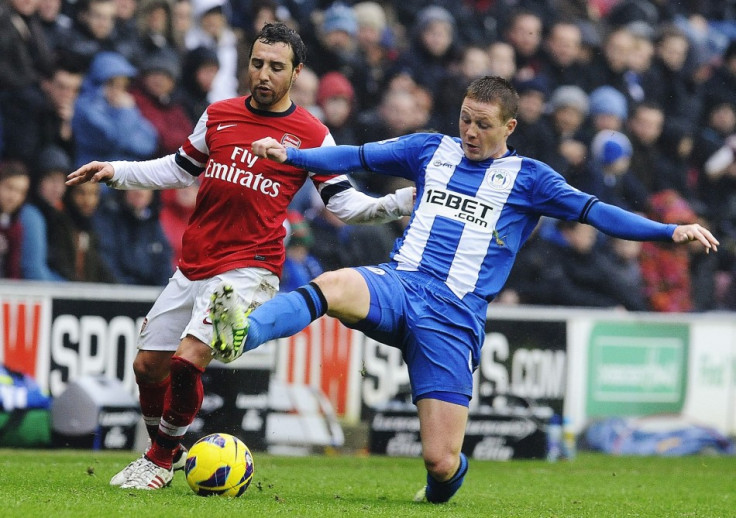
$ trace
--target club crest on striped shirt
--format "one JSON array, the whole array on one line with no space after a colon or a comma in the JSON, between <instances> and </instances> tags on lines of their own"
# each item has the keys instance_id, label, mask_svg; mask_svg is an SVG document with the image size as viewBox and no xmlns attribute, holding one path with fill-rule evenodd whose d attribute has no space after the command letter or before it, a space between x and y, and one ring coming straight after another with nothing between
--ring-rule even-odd
<instances>
[{"instance_id":1,"label":"club crest on striped shirt","mask_svg":"<svg viewBox=\"0 0 736 518\"><path fill-rule=\"evenodd\" d=\"M490 173L487 180L491 188L495 190L504 190L509 188L512 182L513 175L511 171L500 169L499 170L495 170Z\"/></svg>"},{"instance_id":2,"label":"club crest on striped shirt","mask_svg":"<svg viewBox=\"0 0 736 518\"><path fill-rule=\"evenodd\" d=\"M284 147L300 148L301 144L301 140L296 136L292 134L287 133L282 136L281 143Z\"/></svg>"}]
</instances>

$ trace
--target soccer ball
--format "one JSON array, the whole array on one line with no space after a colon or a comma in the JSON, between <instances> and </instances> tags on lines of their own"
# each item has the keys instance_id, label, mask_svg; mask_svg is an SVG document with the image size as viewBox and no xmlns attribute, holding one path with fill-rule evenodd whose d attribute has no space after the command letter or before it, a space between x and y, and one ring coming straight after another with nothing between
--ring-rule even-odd
<instances>
[{"instance_id":1,"label":"soccer ball","mask_svg":"<svg viewBox=\"0 0 736 518\"><path fill-rule=\"evenodd\" d=\"M246 491L253 477L254 469L252 454L244 443L235 436L224 433L215 433L201 438L190 448L184 469L187 482L191 489L197 494L201 496L219 495L231 497L239 497Z\"/></svg>"}]
</instances>

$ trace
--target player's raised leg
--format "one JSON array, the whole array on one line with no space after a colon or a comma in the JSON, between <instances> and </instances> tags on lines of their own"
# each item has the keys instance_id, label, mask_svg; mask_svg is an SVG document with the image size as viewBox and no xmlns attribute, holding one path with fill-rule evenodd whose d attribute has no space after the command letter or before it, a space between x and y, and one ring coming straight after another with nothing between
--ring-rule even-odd
<instances>
[{"instance_id":1,"label":"player's raised leg","mask_svg":"<svg viewBox=\"0 0 736 518\"><path fill-rule=\"evenodd\" d=\"M425 398L417 401L420 424L420 433L424 463L427 470L427 485L414 496L416 501L427 501L433 503L447 502L458 490L461 486L468 468L467 458L461 451L468 415L468 407L436 399Z\"/></svg>"},{"instance_id":2,"label":"player's raised leg","mask_svg":"<svg viewBox=\"0 0 736 518\"><path fill-rule=\"evenodd\" d=\"M212 346L217 358L227 362L239 357L243 352L250 350L270 340L293 335L305 328L313 321L325 314L335 317L349 324L359 321L367 316L370 302L370 293L363 277L355 269L348 268L324 273L311 282L289 293L282 293L257 308L249 316L245 312L245 306L235 300L231 285L224 284L216 289L210 307L210 318L215 329L232 328L223 331L213 338ZM241 339L241 329L245 329L245 337Z\"/></svg>"}]
</instances>

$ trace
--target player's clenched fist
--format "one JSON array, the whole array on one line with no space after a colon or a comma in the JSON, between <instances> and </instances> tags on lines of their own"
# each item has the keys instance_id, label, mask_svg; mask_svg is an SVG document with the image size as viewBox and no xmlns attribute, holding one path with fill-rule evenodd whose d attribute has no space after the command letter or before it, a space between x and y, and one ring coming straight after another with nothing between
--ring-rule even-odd
<instances>
[{"instance_id":1,"label":"player's clenched fist","mask_svg":"<svg viewBox=\"0 0 736 518\"><path fill-rule=\"evenodd\" d=\"M279 163L285 162L287 158L286 148L274 138L270 137L266 137L261 139L254 141L252 145L252 150L254 154L262 158L268 158Z\"/></svg>"}]
</instances>

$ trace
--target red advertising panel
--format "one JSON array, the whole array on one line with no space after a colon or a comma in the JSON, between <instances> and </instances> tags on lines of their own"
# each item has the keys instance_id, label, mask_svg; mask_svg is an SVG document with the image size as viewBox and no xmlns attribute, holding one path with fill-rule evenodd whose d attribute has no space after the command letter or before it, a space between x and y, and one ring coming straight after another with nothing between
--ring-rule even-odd
<instances>
[{"instance_id":1,"label":"red advertising panel","mask_svg":"<svg viewBox=\"0 0 736 518\"><path fill-rule=\"evenodd\" d=\"M31 299L24 297L4 297L0 303L2 312L2 345L3 353L2 362L7 368L24 373L37 378L40 342L42 331L42 313L43 299L39 297Z\"/></svg>"},{"instance_id":2,"label":"red advertising panel","mask_svg":"<svg viewBox=\"0 0 736 518\"><path fill-rule=\"evenodd\" d=\"M279 341L277 353L279 357L277 377L288 383L302 383L318 388L327 396L338 415L344 415L347 409L350 377L360 372L350 372L352 355L356 353L354 344L356 332L343 326L338 320L328 317L322 317L294 336Z\"/></svg>"}]
</instances>

